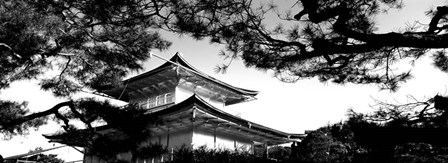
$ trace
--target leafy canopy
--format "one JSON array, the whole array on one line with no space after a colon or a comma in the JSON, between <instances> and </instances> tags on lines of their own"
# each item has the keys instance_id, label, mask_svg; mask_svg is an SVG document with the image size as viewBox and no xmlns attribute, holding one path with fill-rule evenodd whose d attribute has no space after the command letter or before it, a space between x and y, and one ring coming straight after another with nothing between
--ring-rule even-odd
<instances>
[{"instance_id":1,"label":"leafy canopy","mask_svg":"<svg viewBox=\"0 0 448 163\"><path fill-rule=\"evenodd\" d=\"M227 52L222 54L231 59L241 58L248 67L253 67L264 70L274 70L277 77L284 81L293 82L302 79L317 77L322 81L331 81L337 83L378 84L383 89L396 90L401 82L408 80L411 76L410 70L395 70L395 64L400 61L412 61L424 56L429 49L439 49L438 53L434 54L435 65L443 70L446 70L446 58L444 48L448 47L446 31L447 6L441 6L428 13L430 24L426 25L407 27L402 31L398 31L386 33L378 33L374 18L390 9L401 8L404 2L399 0L355 0L351 1L339 0L299 0L293 6L289 6L290 11L282 11L276 4L281 2L264 3L257 1L245 0L229 1L199 0L186 3L178 2L185 9L178 11L176 28L170 28L176 32L188 34L198 39L210 38L212 42L226 45ZM217 70L224 70L229 65L224 65ZM279 16L272 19L272 14Z\"/></svg>"},{"instance_id":2,"label":"leafy canopy","mask_svg":"<svg viewBox=\"0 0 448 163\"><path fill-rule=\"evenodd\" d=\"M131 72L142 69L142 63L150 57L150 51L154 49L165 50L172 44L165 40L155 31L150 28L158 25L159 21L153 16L158 14L156 3L136 0L116 1L102 0L90 1L64 0L60 1L46 0L29 1L25 0L6 0L0 2L0 44L0 90L5 89L13 82L21 80L37 79L42 89L51 92L58 97L70 98L73 94L81 91L94 92L109 88L111 86L118 84L120 80ZM65 120L58 111L64 107L74 108L72 102L61 103L44 112L30 114L25 103L20 103L1 100L1 107L0 133L6 134L6 138L19 134L24 134L29 127L36 127L45 123L45 116L54 114L59 119Z\"/></svg>"},{"instance_id":3,"label":"leafy canopy","mask_svg":"<svg viewBox=\"0 0 448 163\"><path fill-rule=\"evenodd\" d=\"M403 31L384 33L378 33L373 17L389 9L402 7L402 0L354 0L349 2L342 0L300 0L290 6L290 11L280 11L275 2L244 0L126 0L122 1L102 0L85 1L81 0L6 0L0 2L0 67L0 90L5 89L13 82L30 79L37 79L42 89L53 92L55 96L67 98L80 91L97 92L120 84L120 80L131 72L140 70L144 61L149 58L151 49L165 50L171 43L163 39L156 31L160 29L181 34L186 34L198 39L208 38L213 43L225 44L226 50L221 54L232 60L241 58L247 66L265 70L274 70L277 77L283 81L292 82L302 79L316 77L323 81L331 81L337 83L378 84L385 89L396 90L400 83L410 78L410 71L395 71L392 67L400 60L415 60L425 55L429 49L438 49L433 58L436 66L446 72L447 60L444 49L448 46L446 19L448 7L440 6L428 13L430 24L419 27L410 27ZM45 123L45 116L54 115L58 119L66 121L60 112L60 108L68 108L72 112L81 111L73 101L58 104L44 112L30 114L25 103L2 100L0 104L2 119L0 123L0 132L11 136L26 133L28 127L36 127ZM74 118L83 119L82 114L74 114ZM224 70L229 65L223 65L217 70ZM282 22L274 25L270 22ZM279 16L272 18L272 14Z\"/></svg>"}]
</instances>

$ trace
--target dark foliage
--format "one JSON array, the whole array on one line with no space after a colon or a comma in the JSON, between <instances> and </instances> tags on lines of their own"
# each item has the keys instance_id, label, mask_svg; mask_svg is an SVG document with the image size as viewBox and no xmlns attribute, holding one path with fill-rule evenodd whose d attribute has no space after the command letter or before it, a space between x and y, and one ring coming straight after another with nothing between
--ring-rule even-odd
<instances>
[{"instance_id":1,"label":"dark foliage","mask_svg":"<svg viewBox=\"0 0 448 163\"><path fill-rule=\"evenodd\" d=\"M56 96L70 99L73 94L81 91L94 93L118 85L124 77L131 72L141 70L143 62L149 58L151 49L165 50L170 46L170 42L164 40L156 31L150 30L161 24L155 18L159 12L153 4L163 2L146 2L138 0L118 1L97 0L93 1L64 0L60 1L46 0L29 1L25 0L6 0L0 2L0 44L0 90L6 89L12 82L31 79L38 80L42 90L50 91ZM0 132L8 138L17 134L26 134L29 127L37 127L45 123L45 117L51 115L67 124L70 118L62 116L62 109L69 107L73 112L73 116L79 119L83 119L79 110L77 111L74 103L70 101L58 104L54 107L45 111L31 114L24 103L12 102L2 100L0 108ZM83 121L89 123L90 119L86 117Z\"/></svg>"},{"instance_id":2,"label":"dark foliage","mask_svg":"<svg viewBox=\"0 0 448 163\"><path fill-rule=\"evenodd\" d=\"M209 149L204 146L198 148L193 150L187 146L183 146L176 149L173 154L173 160L167 162L172 163L273 163L280 162L271 159L267 159L264 157L258 157L247 152L241 151L235 151L223 149Z\"/></svg>"},{"instance_id":3,"label":"dark foliage","mask_svg":"<svg viewBox=\"0 0 448 163\"><path fill-rule=\"evenodd\" d=\"M0 25L0 51L2 55L0 62L0 90L8 87L11 82L29 79L38 79L42 89L53 92L57 97L69 97L78 91L97 92L120 84L121 78L142 68L142 64L149 56L151 49L167 49L171 43L166 41L153 29L157 28L192 36L197 39L209 38L213 43L225 44L226 50L220 54L232 60L242 58L247 66L265 70L274 70L277 77L284 81L291 82L301 79L317 77L322 81L331 81L337 83L379 84L385 89L396 90L401 82L408 80L411 76L410 70L395 71L394 66L398 61L416 60L425 55L428 50L442 48L434 56L434 65L445 71L446 57L443 48L447 48L445 19L448 12L445 6L441 6L429 12L431 23L420 28L409 28L404 31L385 33L376 33L376 25L372 18L388 9L402 7L402 1L358 0L348 2L341 0L299 0L297 4L291 6L292 11L279 12L274 2L260 4L247 0L238 0L234 1L218 0L145 1L139 0L115 1L101 0L85 1L59 0L15 1L8 0L0 2L0 22L5 22ZM3 133L26 121L57 113L56 108L51 111L31 116L29 112L21 112L19 120L0 124ZM266 17L279 14L278 20L281 24L270 25ZM227 64L216 69L225 71ZM15 108L22 107L16 103Z\"/></svg>"},{"instance_id":4,"label":"dark foliage","mask_svg":"<svg viewBox=\"0 0 448 163\"><path fill-rule=\"evenodd\" d=\"M317 77L322 81L331 81L336 83L379 84L383 89L396 90L401 82L411 78L410 70L394 70L394 64L400 61L411 61L416 60L425 55L428 49L446 48L448 46L443 40L447 38L445 34L446 30L443 26L447 15L446 6L441 6L434 10L431 16L431 24L420 28L410 27L405 30L387 33L377 33L374 17L391 9L401 8L405 2L394 0L387 1L377 0L357 0L348 2L343 0L298 0L296 4L292 4L290 11L280 11L275 2L259 4L253 1L245 0L230 1L221 0L187 1L177 1L176 21L167 27L172 31L189 35L198 39L208 38L214 43L225 44L226 52L220 53L231 60L241 58L247 66L265 70L274 70L276 76L283 81L292 82L301 79ZM434 58L436 66L441 68L446 67L444 50L441 50ZM216 70L225 70L228 65L223 65ZM267 18L277 14L277 18Z\"/></svg>"},{"instance_id":5,"label":"dark foliage","mask_svg":"<svg viewBox=\"0 0 448 163\"><path fill-rule=\"evenodd\" d=\"M165 148L158 144L153 144L149 143L149 138L152 136L148 126L154 124L157 119L150 115L146 114L146 110L137 109L138 107L134 105L129 105L122 107L116 107L107 102L99 102L92 99L83 99L74 102L76 109L80 111L77 113L74 111L69 112L63 116L70 118L71 117L78 118L86 124L88 128L81 130L74 128L66 129L64 135L68 142L75 140L79 143L84 142L84 146L89 154L99 157L104 160L111 162L121 160L117 158L117 154L130 153L130 160L150 158L161 155L167 152ZM106 127L113 130L110 132L101 132L101 130L97 131L91 124L99 121L105 122L103 128ZM72 114L78 114L77 116Z\"/></svg>"},{"instance_id":6,"label":"dark foliage","mask_svg":"<svg viewBox=\"0 0 448 163\"><path fill-rule=\"evenodd\" d=\"M59 158L57 158L57 155L49 154L50 155L43 154L39 154L35 156L37 158L34 160L38 163L62 163L65 161ZM30 158L29 160L31 160Z\"/></svg>"},{"instance_id":7,"label":"dark foliage","mask_svg":"<svg viewBox=\"0 0 448 163\"><path fill-rule=\"evenodd\" d=\"M436 163L446 162L448 159L448 147L446 146L443 147L439 146L434 146L430 144L424 143L407 143L396 147L394 154L394 157L393 162L402 163Z\"/></svg>"},{"instance_id":8,"label":"dark foliage","mask_svg":"<svg viewBox=\"0 0 448 163\"><path fill-rule=\"evenodd\" d=\"M336 83L379 84L383 89L396 90L400 83L411 78L410 70L394 70L395 63L402 61L413 61L425 56L430 49L439 49L433 56L434 65L444 71L448 68L445 50L448 46L447 24L448 6L440 6L427 13L431 20L426 26L387 33L377 33L373 18L387 9L402 7L401 0L356 0L348 2L343 0L298 0L299 11L280 13L273 3L258 5L249 0L201 0L157 1L128 0L124 1L96 0L88 1L74 0L6 0L0 2L0 90L7 88L12 82L37 78L42 89L53 92L54 96L67 98L80 91L96 92L119 85L122 78L131 72L140 70L143 62L150 56L151 49L165 50L171 44L151 29L160 28L181 34L187 34L197 39L209 38L212 42L226 45L226 51L221 54L232 60L242 58L246 66L266 70L274 70L276 77L287 82L316 77L323 81L331 81ZM402 162L411 160L434 161L428 158L443 159L436 151L445 151L448 115L443 97L436 96L430 100L407 105L394 106L381 109L373 115L355 115L339 129L332 127L313 132L301 146L305 154L300 158L306 161L331 162L343 162L355 160L360 153L356 149L366 148L365 158L377 161L397 160ZM91 124L100 119L117 128L135 141L116 151L132 148L146 136L145 123L132 128L115 122L123 120L148 121L147 117L139 116L139 111L115 108L106 103L83 99L84 101L66 101L40 113L29 113L25 103L2 100L0 104L0 132L8 138L17 134L25 134L27 130L45 124L45 117L52 115L64 123L65 131L73 131L75 127L68 124L70 120L77 119L85 123L88 129L92 129ZM270 25L265 18L271 13L280 15L279 19L287 25ZM429 147L436 149L431 155L406 151L410 145L424 152ZM183 151L188 161L207 160L212 157L198 158L193 152ZM241 157L232 153L232 157L233 161L243 161ZM415 106L424 106L417 112L408 110ZM109 139L97 139L98 142L110 143ZM216 70L225 70L228 65L224 65ZM112 112L104 112L103 108L110 108Z\"/></svg>"},{"instance_id":9,"label":"dark foliage","mask_svg":"<svg viewBox=\"0 0 448 163\"><path fill-rule=\"evenodd\" d=\"M296 160L302 162L338 162L342 163L353 162L361 162L364 156L367 152L367 150L358 145L355 139L355 134L352 129L350 123L345 122L343 123L335 124L320 128L319 129L308 134L304 140L298 144L297 149L297 154L292 156L292 160Z\"/></svg>"},{"instance_id":10,"label":"dark foliage","mask_svg":"<svg viewBox=\"0 0 448 163\"><path fill-rule=\"evenodd\" d=\"M8 123L20 117L29 113L29 111L27 108L27 103L25 102L20 103L12 101L8 101L4 100L5 101L0 101L0 118L3 124L4 123ZM6 128L0 128L0 133L2 133L4 138L8 139L11 138L16 135L23 135L27 133L29 128L36 128L41 125L46 124L46 119L45 117L42 117L27 121L18 125L16 125Z\"/></svg>"},{"instance_id":11,"label":"dark foliage","mask_svg":"<svg viewBox=\"0 0 448 163\"><path fill-rule=\"evenodd\" d=\"M446 162L448 159L448 144L446 138L448 135L448 129L446 126L406 125L408 123L398 123L393 120L389 121L372 121L371 117L377 117L376 113L372 115L357 114L351 111L350 113L349 120L336 124L323 127L308 134L306 138L296 146L297 154L291 156L292 160L301 162L393 162ZM405 121L401 118L400 122Z\"/></svg>"},{"instance_id":12,"label":"dark foliage","mask_svg":"<svg viewBox=\"0 0 448 163\"><path fill-rule=\"evenodd\" d=\"M350 115L350 119L347 123L350 125L354 135L354 141L360 146L369 150L369 153L367 154L368 160L378 161L409 162L442 162L446 161L447 156L445 152L448 147L448 142L446 137L448 137L448 119L446 118L445 105L447 98L439 95L426 101L416 101L412 103L400 104L391 104L383 102L378 102L378 109L372 114L358 114L351 111ZM416 98L409 97L413 100Z\"/></svg>"},{"instance_id":13,"label":"dark foliage","mask_svg":"<svg viewBox=\"0 0 448 163\"><path fill-rule=\"evenodd\" d=\"M291 152L291 148L287 146L286 147L282 146L276 146L269 148L268 153L268 158L281 161L286 160L290 160Z\"/></svg>"},{"instance_id":14,"label":"dark foliage","mask_svg":"<svg viewBox=\"0 0 448 163\"><path fill-rule=\"evenodd\" d=\"M40 154L33 155L29 157L25 158L19 158L19 160L35 161L37 163L62 163L65 161L57 157L57 155L53 154L44 154L40 153ZM30 150L29 153L43 150L43 148L39 147L38 147L33 150ZM9 160L12 161L17 161L15 160Z\"/></svg>"}]
</instances>

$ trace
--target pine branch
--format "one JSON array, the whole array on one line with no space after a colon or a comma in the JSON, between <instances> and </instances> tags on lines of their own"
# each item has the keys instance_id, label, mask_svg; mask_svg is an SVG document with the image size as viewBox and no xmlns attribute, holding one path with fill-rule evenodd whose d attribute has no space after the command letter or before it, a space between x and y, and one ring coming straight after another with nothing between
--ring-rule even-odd
<instances>
[{"instance_id":1,"label":"pine branch","mask_svg":"<svg viewBox=\"0 0 448 163\"><path fill-rule=\"evenodd\" d=\"M66 106L73 107L73 105L74 105L72 101L67 101L58 104L47 110L40 112L31 114L14 120L7 122L3 124L0 124L0 130L4 130L12 127L18 125L20 125L29 121L39 118L51 115L52 114L53 114L57 115L59 109L64 107Z\"/></svg>"}]
</instances>

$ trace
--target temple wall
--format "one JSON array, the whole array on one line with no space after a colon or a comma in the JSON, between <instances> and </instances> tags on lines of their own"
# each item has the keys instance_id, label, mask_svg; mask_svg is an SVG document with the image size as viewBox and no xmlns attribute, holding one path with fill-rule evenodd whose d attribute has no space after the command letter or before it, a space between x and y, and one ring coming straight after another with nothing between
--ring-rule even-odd
<instances>
[{"instance_id":1,"label":"temple wall","mask_svg":"<svg viewBox=\"0 0 448 163\"><path fill-rule=\"evenodd\" d=\"M158 143L164 146L167 146L170 151L172 147L173 148L176 148L181 146L185 144L185 145L190 146L192 143L192 131L189 129L185 130L184 130L172 133L166 134L161 135L152 137L150 140L151 143Z\"/></svg>"},{"instance_id":2,"label":"temple wall","mask_svg":"<svg viewBox=\"0 0 448 163\"><path fill-rule=\"evenodd\" d=\"M193 139L192 137L193 142L192 143L194 148L197 148L201 146L205 146L208 148L214 148L214 136L213 132L202 130L196 128L193 134Z\"/></svg>"},{"instance_id":3,"label":"temple wall","mask_svg":"<svg viewBox=\"0 0 448 163\"><path fill-rule=\"evenodd\" d=\"M224 149L233 150L237 150L252 151L252 146L253 144L251 140L244 139L236 136L218 132L217 131L215 135L215 132L198 128L197 127L194 131L193 136L193 148L197 148L201 146L205 146L209 148Z\"/></svg>"},{"instance_id":4,"label":"temple wall","mask_svg":"<svg viewBox=\"0 0 448 163\"><path fill-rule=\"evenodd\" d=\"M169 139L169 144L167 145L169 149L179 147L185 144L185 145L190 146L192 143L192 134L191 130L185 130L183 131L178 132L174 133L172 133L169 135L170 141Z\"/></svg>"},{"instance_id":5,"label":"temple wall","mask_svg":"<svg viewBox=\"0 0 448 163\"><path fill-rule=\"evenodd\" d=\"M245 139L232 135L220 132L214 132L213 130L200 128L201 127L195 127L194 130L190 128L188 129L176 132L152 137L150 140L151 143L159 143L163 145L168 147L168 152L170 153L183 145L186 145L186 147L190 147L197 148L202 146L206 146L208 148L222 149L233 150L237 150L252 151L253 145L252 141ZM97 157L88 155L85 155L83 163L107 163ZM165 156L152 159L143 160L139 160L136 162L162 162L169 159L170 155ZM128 153L124 153L117 156L118 158L122 158L126 159L131 157Z\"/></svg>"}]
</instances>

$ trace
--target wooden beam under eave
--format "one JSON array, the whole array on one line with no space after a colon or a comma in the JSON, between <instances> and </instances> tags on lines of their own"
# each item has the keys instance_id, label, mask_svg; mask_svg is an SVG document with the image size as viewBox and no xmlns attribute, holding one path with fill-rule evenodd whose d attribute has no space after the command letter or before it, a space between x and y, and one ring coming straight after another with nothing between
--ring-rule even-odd
<instances>
[{"instance_id":1,"label":"wooden beam under eave","mask_svg":"<svg viewBox=\"0 0 448 163\"><path fill-rule=\"evenodd\" d=\"M251 135L255 135L263 138L267 138L275 140L279 140L279 138L278 137L271 134L270 134L263 132L253 129L247 128L243 128L241 125L240 129L245 130L243 131L253 134Z\"/></svg>"},{"instance_id":2,"label":"wooden beam under eave","mask_svg":"<svg viewBox=\"0 0 448 163\"><path fill-rule=\"evenodd\" d=\"M275 141L279 141L282 140L282 139L272 135L266 135L264 136L270 139Z\"/></svg>"},{"instance_id":3,"label":"wooden beam under eave","mask_svg":"<svg viewBox=\"0 0 448 163\"><path fill-rule=\"evenodd\" d=\"M157 128L150 128L151 134L154 135L159 135L164 133L159 129Z\"/></svg>"},{"instance_id":4,"label":"wooden beam under eave","mask_svg":"<svg viewBox=\"0 0 448 163\"><path fill-rule=\"evenodd\" d=\"M143 95L143 97L149 96L150 95L141 90L136 90L136 92L141 93L139 94Z\"/></svg>"},{"instance_id":5,"label":"wooden beam under eave","mask_svg":"<svg viewBox=\"0 0 448 163\"><path fill-rule=\"evenodd\" d=\"M223 128L216 128L216 132L230 135L235 136L246 139L251 140L264 140L264 137L263 137L242 131L235 130L231 129Z\"/></svg>"},{"instance_id":6,"label":"wooden beam under eave","mask_svg":"<svg viewBox=\"0 0 448 163\"><path fill-rule=\"evenodd\" d=\"M141 92L137 90L132 90L134 91L129 92L129 96L134 100L138 100L140 98L134 98L137 97L144 97L144 95L146 95Z\"/></svg>"},{"instance_id":7,"label":"wooden beam under eave","mask_svg":"<svg viewBox=\"0 0 448 163\"><path fill-rule=\"evenodd\" d=\"M152 89L148 86L144 86L146 87L141 88L142 91L147 92L152 92Z\"/></svg>"},{"instance_id":8,"label":"wooden beam under eave","mask_svg":"<svg viewBox=\"0 0 448 163\"><path fill-rule=\"evenodd\" d=\"M162 82L161 82L157 84L161 92L164 92L168 90L169 88L169 86L168 86L166 81Z\"/></svg>"},{"instance_id":9,"label":"wooden beam under eave","mask_svg":"<svg viewBox=\"0 0 448 163\"><path fill-rule=\"evenodd\" d=\"M188 119L190 118L189 115L187 119L187 117L183 118L178 118L181 120L176 120L164 121L161 123L166 124L186 124L191 123L191 120Z\"/></svg>"},{"instance_id":10,"label":"wooden beam under eave","mask_svg":"<svg viewBox=\"0 0 448 163\"><path fill-rule=\"evenodd\" d=\"M168 127L167 127L165 125L159 126L156 127L164 133L168 132L169 131Z\"/></svg>"},{"instance_id":11,"label":"wooden beam under eave","mask_svg":"<svg viewBox=\"0 0 448 163\"><path fill-rule=\"evenodd\" d=\"M166 126L171 129L175 129L181 127L179 126L184 126L184 123L180 122L175 122L177 123L173 123L165 125Z\"/></svg>"},{"instance_id":12,"label":"wooden beam under eave","mask_svg":"<svg viewBox=\"0 0 448 163\"><path fill-rule=\"evenodd\" d=\"M156 83L157 82L156 78L151 77L148 77L141 79L137 81L133 81L133 84L138 85L140 87L147 85L149 85L153 83Z\"/></svg>"},{"instance_id":13,"label":"wooden beam under eave","mask_svg":"<svg viewBox=\"0 0 448 163\"><path fill-rule=\"evenodd\" d=\"M191 112L193 111L189 110L185 110L171 115L169 115L165 117L164 116L164 120L176 120L187 119L191 118Z\"/></svg>"},{"instance_id":14,"label":"wooden beam under eave","mask_svg":"<svg viewBox=\"0 0 448 163\"><path fill-rule=\"evenodd\" d=\"M146 80L142 81L144 80L139 80L141 81L136 81L132 83L133 86L139 89L143 88L144 87L145 87L151 83L153 82L149 82Z\"/></svg>"},{"instance_id":15,"label":"wooden beam under eave","mask_svg":"<svg viewBox=\"0 0 448 163\"><path fill-rule=\"evenodd\" d=\"M150 94L152 96L157 95L158 90L155 89L149 86L148 86L143 89L141 90L147 94Z\"/></svg>"},{"instance_id":16,"label":"wooden beam under eave","mask_svg":"<svg viewBox=\"0 0 448 163\"><path fill-rule=\"evenodd\" d=\"M155 95L156 95L160 94L160 91L157 85L155 84L153 84L149 86L150 88L154 90Z\"/></svg>"},{"instance_id":17,"label":"wooden beam under eave","mask_svg":"<svg viewBox=\"0 0 448 163\"><path fill-rule=\"evenodd\" d=\"M176 87L177 86L177 82L176 79L172 78L173 79L166 80L168 86L171 87Z\"/></svg>"},{"instance_id":18,"label":"wooden beam under eave","mask_svg":"<svg viewBox=\"0 0 448 163\"><path fill-rule=\"evenodd\" d=\"M122 88L125 89L127 91L131 91L139 89L139 86L133 83L131 84L129 84L126 86Z\"/></svg>"}]
</instances>

